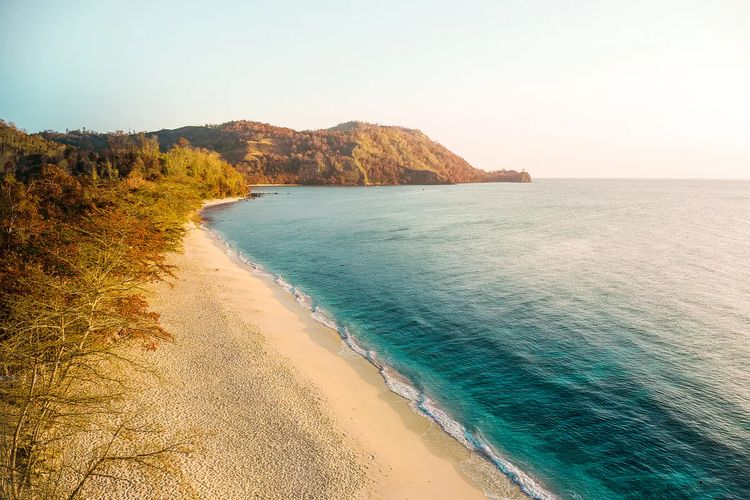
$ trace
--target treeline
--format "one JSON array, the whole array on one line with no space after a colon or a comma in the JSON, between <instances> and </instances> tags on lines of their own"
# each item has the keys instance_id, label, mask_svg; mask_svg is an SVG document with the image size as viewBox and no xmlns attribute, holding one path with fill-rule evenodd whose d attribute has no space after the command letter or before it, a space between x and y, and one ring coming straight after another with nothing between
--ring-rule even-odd
<instances>
[{"instance_id":1,"label":"treeline","mask_svg":"<svg viewBox=\"0 0 750 500\"><path fill-rule=\"evenodd\" d=\"M119 132L104 134L82 131L73 131L63 134L47 131L43 136L26 136L32 142L44 141L48 144L49 152L45 158L33 158L37 166L45 163L54 163L73 175L84 175L94 179L113 180L124 179L132 175L139 176L151 182L166 178L191 182L203 197L219 196L228 192L240 192L245 188L246 180L215 151L192 147L186 139L180 138L163 153L157 137ZM21 133L6 124L5 129L13 132L0 135L0 161L4 156L4 149L8 150L8 156L13 154L12 137ZM29 170L24 154L15 161L16 174L25 178Z\"/></svg>"},{"instance_id":2,"label":"treeline","mask_svg":"<svg viewBox=\"0 0 750 500\"><path fill-rule=\"evenodd\" d=\"M527 182L531 180L527 173L505 170L490 173L474 168L462 158L434 141L418 130L356 122L348 122L329 129L301 131L243 120L218 125L192 126L154 132L147 134L158 139L160 150L164 152L186 139L194 145L217 152L243 174L250 183L289 183L343 185L401 184L436 184L470 182ZM104 135L85 131L75 131L64 134L46 132L45 137L62 143L95 150L109 146L108 141L130 137L134 141L143 141L142 135L109 134Z\"/></svg>"},{"instance_id":3,"label":"treeline","mask_svg":"<svg viewBox=\"0 0 750 500\"><path fill-rule=\"evenodd\" d=\"M155 432L119 406L128 384L119 378L120 365L131 363L123 346L138 345L151 350L169 337L144 299L144 286L171 273L163 253L178 249L187 218L205 198L241 195L247 191L244 179L215 152L193 148L184 141L164 153L153 138L120 134L103 137L100 147L85 148L53 142L0 122L0 454L0 498L71 497L81 494L92 477L115 477L125 463L151 471L165 471L171 455L186 451L185 442L149 439ZM98 445L74 452L83 435L95 436Z\"/></svg>"}]
</instances>

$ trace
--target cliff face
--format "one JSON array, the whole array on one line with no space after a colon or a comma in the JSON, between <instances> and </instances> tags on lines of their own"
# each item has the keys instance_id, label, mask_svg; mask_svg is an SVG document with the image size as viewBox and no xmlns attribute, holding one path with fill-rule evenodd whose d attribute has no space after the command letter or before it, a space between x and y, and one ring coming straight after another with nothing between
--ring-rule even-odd
<instances>
[{"instance_id":1,"label":"cliff face","mask_svg":"<svg viewBox=\"0 0 750 500\"><path fill-rule=\"evenodd\" d=\"M146 137L157 136L162 152L185 140L194 146L217 151L252 183L289 183L346 185L411 184L435 184L477 182L531 182L526 172L506 171L486 172L473 167L463 159L429 138L419 130L388 126L381 126L359 122L349 122L327 129L311 131L299 131L251 121L236 121L219 125L191 126L146 133ZM87 141L94 149L108 134L57 134L50 139L81 147Z\"/></svg>"}]
</instances>

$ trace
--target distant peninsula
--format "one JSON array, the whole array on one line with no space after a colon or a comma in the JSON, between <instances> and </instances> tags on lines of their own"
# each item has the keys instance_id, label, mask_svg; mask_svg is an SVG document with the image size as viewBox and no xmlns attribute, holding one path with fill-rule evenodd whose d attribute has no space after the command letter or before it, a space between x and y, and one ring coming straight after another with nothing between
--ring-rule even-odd
<instances>
[{"instance_id":1,"label":"distant peninsula","mask_svg":"<svg viewBox=\"0 0 750 500\"><path fill-rule=\"evenodd\" d=\"M488 172L474 167L462 158L431 139L419 130L395 126L385 126L356 121L347 122L328 129L302 131L256 122L241 120L216 125L190 126L135 134L122 132L100 133L84 130L77 130L61 133L49 131L41 133L44 138L80 149L100 153L118 143L153 137L158 139L159 147L163 153L176 145L189 145L217 152L252 184L361 185L442 184L482 182L531 182L531 176L525 171L503 170Z\"/></svg>"}]
</instances>

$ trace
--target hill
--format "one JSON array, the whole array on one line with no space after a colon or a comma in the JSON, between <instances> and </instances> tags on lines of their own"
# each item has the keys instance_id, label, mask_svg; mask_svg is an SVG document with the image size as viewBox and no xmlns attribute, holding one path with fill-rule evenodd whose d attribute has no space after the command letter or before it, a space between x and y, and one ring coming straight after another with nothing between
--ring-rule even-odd
<instances>
[{"instance_id":1,"label":"hill","mask_svg":"<svg viewBox=\"0 0 750 500\"><path fill-rule=\"evenodd\" d=\"M474 168L462 158L432 140L419 130L393 126L383 126L359 122L347 122L328 129L309 131L301 131L243 120L230 122L219 125L191 126L145 133L147 137L156 136L162 151L187 142L194 146L216 151L246 177L251 183L284 183L350 185L409 184L436 184L478 182L530 182L530 177L526 172L506 171L487 172ZM67 134L45 133L46 138L62 143L95 150L107 144L109 134L75 131Z\"/></svg>"}]
</instances>

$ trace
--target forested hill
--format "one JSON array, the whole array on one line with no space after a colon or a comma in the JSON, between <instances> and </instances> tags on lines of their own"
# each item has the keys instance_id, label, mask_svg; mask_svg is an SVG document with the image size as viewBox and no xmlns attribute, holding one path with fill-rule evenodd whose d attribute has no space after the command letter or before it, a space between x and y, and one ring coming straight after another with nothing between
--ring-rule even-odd
<instances>
[{"instance_id":1,"label":"forested hill","mask_svg":"<svg viewBox=\"0 0 750 500\"><path fill-rule=\"evenodd\" d=\"M475 182L531 182L528 173L509 170L489 172L474 168L467 162L418 130L392 126L382 126L359 122L349 122L327 129L311 131L299 131L251 121L235 121L219 125L191 126L145 133L146 137L157 136L162 152L174 146L186 144L215 151L242 173L250 183L285 183L351 185L392 184L433 184ZM105 148L117 134L102 134L75 131L64 134L44 133L45 138L86 149Z\"/></svg>"},{"instance_id":2,"label":"forested hill","mask_svg":"<svg viewBox=\"0 0 750 500\"><path fill-rule=\"evenodd\" d=\"M153 348L171 336L158 321L158 315L149 310L144 290L147 284L166 278L171 272L164 252L177 250L191 212L201 207L201 199L246 195L246 180L216 152L180 144L162 153L157 140L143 135L80 136L102 139L97 147L67 145L26 133L0 120L0 372L0 498L78 498L86 482L95 477L114 477L125 464L133 463L145 474L170 470L169 460L187 448L139 422L148 409L126 405L132 387L123 366L149 372L131 347Z\"/></svg>"}]
</instances>

